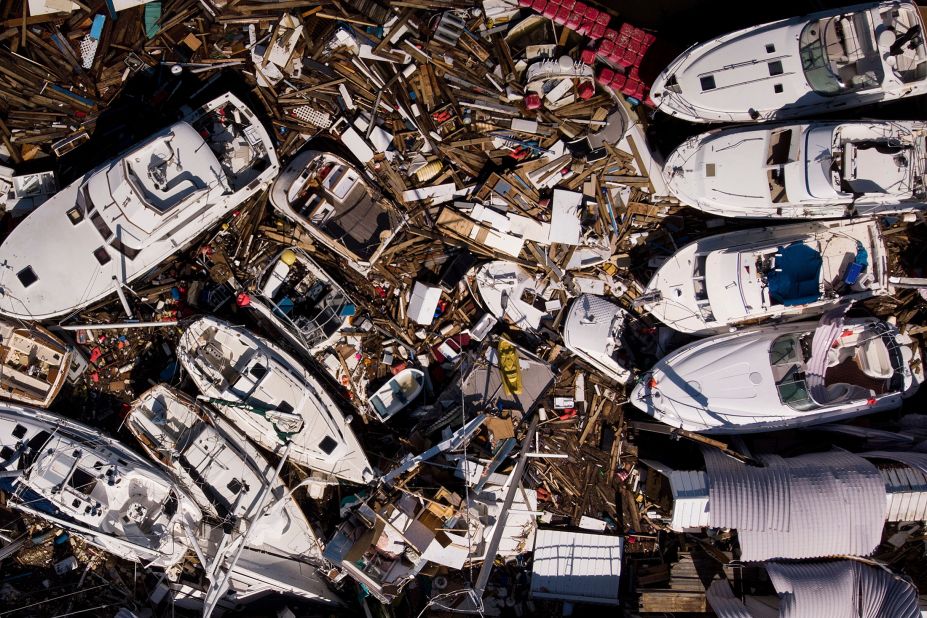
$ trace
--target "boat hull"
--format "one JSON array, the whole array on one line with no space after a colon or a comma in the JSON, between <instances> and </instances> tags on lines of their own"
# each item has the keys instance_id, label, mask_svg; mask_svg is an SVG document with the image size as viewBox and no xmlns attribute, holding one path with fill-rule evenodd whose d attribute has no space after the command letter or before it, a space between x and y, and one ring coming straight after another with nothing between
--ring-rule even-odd
<instances>
[{"instance_id":1,"label":"boat hull","mask_svg":"<svg viewBox=\"0 0 927 618\"><path fill-rule=\"evenodd\" d=\"M285 450L287 440L292 442L288 457L293 463L352 482L364 484L374 480L374 473L360 444L338 406L317 380L291 355L269 342L243 329L207 316L191 323L181 337L178 356L202 395L241 431L260 446L279 455ZM295 417L300 428L292 433L283 423L272 421L273 417L282 418Z\"/></svg>"},{"instance_id":2,"label":"boat hull","mask_svg":"<svg viewBox=\"0 0 927 618\"><path fill-rule=\"evenodd\" d=\"M927 93L927 78L904 81L894 77L889 64L879 66L885 75L880 83L835 94L822 94L813 89L806 78L798 41L806 25L815 21L858 11L869 11L871 22L880 23L880 12L906 7L912 19L922 26L917 7L907 2L885 2L859 5L802 16L746 28L691 47L674 60L654 81L650 95L659 110L678 118L697 123L718 122L759 122L804 117Z\"/></svg>"},{"instance_id":3,"label":"boat hull","mask_svg":"<svg viewBox=\"0 0 927 618\"><path fill-rule=\"evenodd\" d=\"M793 324L761 327L701 340L683 347L658 362L650 372L646 373L630 395L633 405L662 422L689 431L713 434L755 433L831 422L898 408L904 398L913 394L924 380L920 351L893 327L885 327L890 337L900 337L911 354L904 366L895 369L891 376L893 387L880 386L880 391L871 390L878 382L854 369L851 379L837 362L824 372L841 372L829 386L847 392L844 396L823 404L814 403L802 389L789 390L798 378L790 372L779 370L770 360L781 355L777 346L782 337L801 336L814 332L819 323L806 322ZM865 318L846 321L847 328L864 329L880 323L877 319ZM844 379L852 380L852 384L843 384ZM869 330L859 330L869 337Z\"/></svg>"}]
</instances>

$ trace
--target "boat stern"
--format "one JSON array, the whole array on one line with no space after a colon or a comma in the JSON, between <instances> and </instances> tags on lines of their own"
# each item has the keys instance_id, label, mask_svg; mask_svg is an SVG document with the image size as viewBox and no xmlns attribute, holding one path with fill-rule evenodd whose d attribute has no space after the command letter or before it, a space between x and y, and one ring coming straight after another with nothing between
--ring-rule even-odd
<instances>
[{"instance_id":1,"label":"boat stern","mask_svg":"<svg viewBox=\"0 0 927 618\"><path fill-rule=\"evenodd\" d=\"M229 176L232 187L242 201L263 190L277 177L280 167L272 137L256 114L240 99L230 92L226 92L185 116L185 120L196 128L222 163L224 170Z\"/></svg>"}]
</instances>

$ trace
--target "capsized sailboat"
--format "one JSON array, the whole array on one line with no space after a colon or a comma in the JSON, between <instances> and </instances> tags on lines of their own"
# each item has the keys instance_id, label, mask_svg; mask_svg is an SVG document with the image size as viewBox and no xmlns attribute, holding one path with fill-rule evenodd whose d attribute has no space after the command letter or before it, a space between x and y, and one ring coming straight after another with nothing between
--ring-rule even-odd
<instances>
[{"instance_id":1,"label":"capsized sailboat","mask_svg":"<svg viewBox=\"0 0 927 618\"><path fill-rule=\"evenodd\" d=\"M268 341L244 329L211 317L203 317L190 324L181 337L177 356L203 396L234 424L236 428L265 449L279 453L290 443L289 458L293 463L355 483L367 483L373 480L374 473L361 446L341 410L319 382L292 356Z\"/></svg>"}]
</instances>

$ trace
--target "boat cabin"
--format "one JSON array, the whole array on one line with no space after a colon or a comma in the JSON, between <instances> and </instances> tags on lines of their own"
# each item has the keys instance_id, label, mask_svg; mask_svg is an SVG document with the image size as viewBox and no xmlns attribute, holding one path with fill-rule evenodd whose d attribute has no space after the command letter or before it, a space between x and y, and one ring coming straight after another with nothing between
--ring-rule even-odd
<instances>
[{"instance_id":1,"label":"boat cabin","mask_svg":"<svg viewBox=\"0 0 927 618\"><path fill-rule=\"evenodd\" d=\"M887 324L881 322L866 321L845 325L834 344L828 351L824 376L824 387L816 394L806 381L806 375L812 360L811 349L814 333L788 333L776 338L770 346L769 359L781 403L802 412L864 400L875 401L883 396L896 395L905 389L904 371L911 359L911 350L896 341Z\"/></svg>"},{"instance_id":2,"label":"boat cabin","mask_svg":"<svg viewBox=\"0 0 927 618\"><path fill-rule=\"evenodd\" d=\"M288 190L289 206L304 223L313 228L339 252L344 252L352 259L362 262L370 262L382 242L382 236L391 234L393 227L389 212L372 196L370 187L358 170L339 157L327 153L321 154L312 160Z\"/></svg>"},{"instance_id":3,"label":"boat cabin","mask_svg":"<svg viewBox=\"0 0 927 618\"><path fill-rule=\"evenodd\" d=\"M826 17L808 23L799 34L799 52L805 77L809 85L819 95L830 96L879 87L884 80L886 71L890 71L898 81L905 83L919 81L927 77L927 52L916 6L902 3L878 12L866 10ZM888 49L884 62L881 48Z\"/></svg>"}]
</instances>

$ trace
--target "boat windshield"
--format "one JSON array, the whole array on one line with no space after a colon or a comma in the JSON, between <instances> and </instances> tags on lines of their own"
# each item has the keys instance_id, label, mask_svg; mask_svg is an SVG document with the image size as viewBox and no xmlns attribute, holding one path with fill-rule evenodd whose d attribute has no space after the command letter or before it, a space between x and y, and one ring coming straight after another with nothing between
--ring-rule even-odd
<instances>
[{"instance_id":1,"label":"boat windshield","mask_svg":"<svg viewBox=\"0 0 927 618\"><path fill-rule=\"evenodd\" d=\"M882 62L873 38L873 30L866 11L824 18L810 23L801 31L799 42L802 67L809 85L818 94L832 96L878 86L884 77Z\"/></svg>"},{"instance_id":2,"label":"boat windshield","mask_svg":"<svg viewBox=\"0 0 927 618\"><path fill-rule=\"evenodd\" d=\"M796 410L807 411L815 409L819 406L810 396L805 379L805 356L803 351L799 334L790 333L781 336L774 340L770 347L769 356L772 370L780 400L784 404Z\"/></svg>"}]
</instances>

